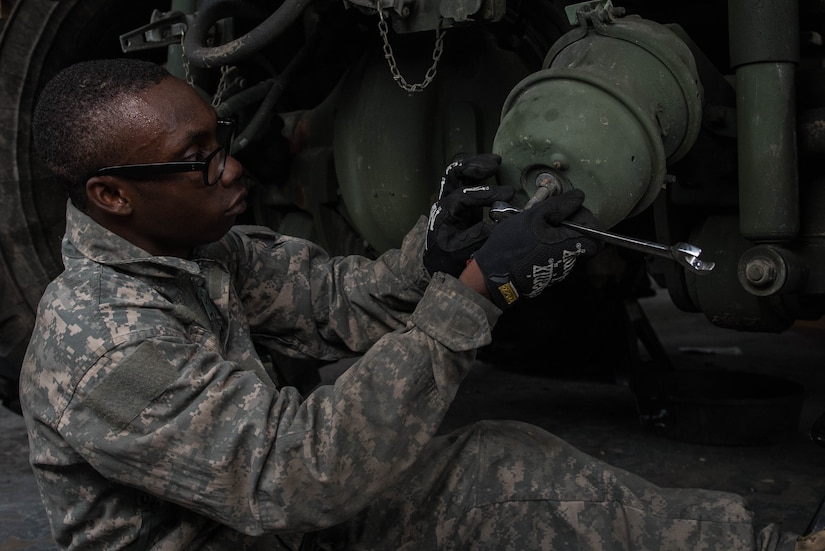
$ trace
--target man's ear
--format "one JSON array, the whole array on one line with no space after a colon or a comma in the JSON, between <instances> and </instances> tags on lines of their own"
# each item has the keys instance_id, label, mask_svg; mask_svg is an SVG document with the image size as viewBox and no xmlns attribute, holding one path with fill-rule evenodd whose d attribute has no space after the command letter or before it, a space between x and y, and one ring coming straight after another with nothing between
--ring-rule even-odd
<instances>
[{"instance_id":1,"label":"man's ear","mask_svg":"<svg viewBox=\"0 0 825 551\"><path fill-rule=\"evenodd\" d=\"M132 204L130 200L130 189L122 180L109 176L92 176L86 183L86 192L89 206L114 216L129 216L132 212Z\"/></svg>"}]
</instances>

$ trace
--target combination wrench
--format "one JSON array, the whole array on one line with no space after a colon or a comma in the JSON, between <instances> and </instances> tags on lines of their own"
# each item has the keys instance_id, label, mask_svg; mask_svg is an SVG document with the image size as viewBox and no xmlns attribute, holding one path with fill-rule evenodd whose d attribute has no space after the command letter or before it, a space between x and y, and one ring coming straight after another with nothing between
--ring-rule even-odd
<instances>
[{"instance_id":1,"label":"combination wrench","mask_svg":"<svg viewBox=\"0 0 825 551\"><path fill-rule=\"evenodd\" d=\"M686 242L679 242L673 245L667 245L596 229L576 223L564 220L560 224L586 235L596 238L604 242L644 253L671 259L682 265L694 273L701 275L708 274L715 266L715 262L699 259L702 249ZM495 223L522 210L505 202L496 202L490 209L489 216ZM538 202L533 200L526 205L525 210ZM552 194L546 193L539 201L548 197Z\"/></svg>"}]
</instances>

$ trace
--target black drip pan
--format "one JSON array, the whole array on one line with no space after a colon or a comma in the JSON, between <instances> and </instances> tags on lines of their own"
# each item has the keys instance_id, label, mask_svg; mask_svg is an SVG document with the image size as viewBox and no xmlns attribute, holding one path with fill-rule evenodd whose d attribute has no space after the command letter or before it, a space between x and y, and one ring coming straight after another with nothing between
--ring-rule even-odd
<instances>
[{"instance_id":1,"label":"black drip pan","mask_svg":"<svg viewBox=\"0 0 825 551\"><path fill-rule=\"evenodd\" d=\"M645 381L645 387L655 389L649 396L637 395L641 419L654 430L667 437L687 442L711 445L761 445L780 442L797 432L804 391L802 385L786 379L767 375L729 371L685 370L657 374L658 380L651 386L651 381Z\"/></svg>"}]
</instances>

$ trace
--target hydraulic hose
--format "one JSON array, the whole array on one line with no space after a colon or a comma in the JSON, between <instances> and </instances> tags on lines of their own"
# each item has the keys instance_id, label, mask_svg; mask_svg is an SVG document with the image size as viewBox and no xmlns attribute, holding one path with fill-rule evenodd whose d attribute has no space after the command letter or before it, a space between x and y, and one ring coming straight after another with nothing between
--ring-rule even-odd
<instances>
[{"instance_id":1,"label":"hydraulic hose","mask_svg":"<svg viewBox=\"0 0 825 551\"><path fill-rule=\"evenodd\" d=\"M184 41L184 46L191 63L197 66L207 68L236 64L257 52L280 35L297 19L312 0L287 0L280 6L264 21L249 32L223 45L212 47L203 46L210 29L218 20L232 16L249 17L253 8L250 4L236 0L213 0L204 3L187 31Z\"/></svg>"}]
</instances>

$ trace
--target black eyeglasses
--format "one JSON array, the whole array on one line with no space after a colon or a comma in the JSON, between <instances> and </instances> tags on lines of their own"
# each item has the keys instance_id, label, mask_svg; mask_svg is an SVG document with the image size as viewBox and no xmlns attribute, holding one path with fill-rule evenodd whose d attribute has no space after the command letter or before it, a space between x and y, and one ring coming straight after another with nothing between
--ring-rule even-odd
<instances>
[{"instance_id":1,"label":"black eyeglasses","mask_svg":"<svg viewBox=\"0 0 825 551\"><path fill-rule=\"evenodd\" d=\"M234 134L234 120L227 118L217 118L216 138L220 145L202 161L183 161L113 166L102 168L96 171L92 176L115 175L137 179L148 179L167 174L189 172L202 172L204 185L208 187L213 186L220 180L225 168L227 156L229 152Z\"/></svg>"}]
</instances>

